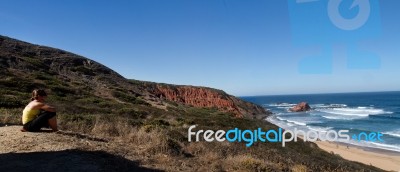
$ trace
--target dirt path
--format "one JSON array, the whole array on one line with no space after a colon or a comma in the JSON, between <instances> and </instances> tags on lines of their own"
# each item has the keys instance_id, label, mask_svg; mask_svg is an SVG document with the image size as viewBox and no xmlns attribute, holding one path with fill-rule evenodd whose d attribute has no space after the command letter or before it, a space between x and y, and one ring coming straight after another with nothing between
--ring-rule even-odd
<instances>
[{"instance_id":1,"label":"dirt path","mask_svg":"<svg viewBox=\"0 0 400 172\"><path fill-rule=\"evenodd\" d=\"M105 140L84 135L78 133L66 132L63 131L55 133L46 132L34 133L20 131L21 126L4 126L0 128L0 171L30 171L28 172L43 171L154 171L156 170L140 167L138 162L133 161L111 154L106 150L111 143Z\"/></svg>"}]
</instances>

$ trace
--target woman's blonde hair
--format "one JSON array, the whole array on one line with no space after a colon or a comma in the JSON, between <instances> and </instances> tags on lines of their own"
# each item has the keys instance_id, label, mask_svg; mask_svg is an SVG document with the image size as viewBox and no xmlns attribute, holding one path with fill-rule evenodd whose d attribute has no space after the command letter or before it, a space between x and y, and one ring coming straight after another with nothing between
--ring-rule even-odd
<instances>
[{"instance_id":1,"label":"woman's blonde hair","mask_svg":"<svg viewBox=\"0 0 400 172\"><path fill-rule=\"evenodd\" d=\"M36 100L37 100L39 96L47 96L46 92L42 89L37 89L33 90L32 94L31 101Z\"/></svg>"}]
</instances>

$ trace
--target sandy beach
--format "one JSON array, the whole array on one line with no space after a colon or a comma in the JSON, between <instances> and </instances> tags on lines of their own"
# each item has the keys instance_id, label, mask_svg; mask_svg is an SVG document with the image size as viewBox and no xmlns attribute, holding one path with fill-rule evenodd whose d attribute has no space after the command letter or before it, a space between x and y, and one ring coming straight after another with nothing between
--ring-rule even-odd
<instances>
[{"instance_id":1,"label":"sandy beach","mask_svg":"<svg viewBox=\"0 0 400 172\"><path fill-rule=\"evenodd\" d=\"M338 154L345 159L360 162L368 165L372 165L379 168L389 171L400 171L400 153L391 152L377 151L368 151L364 150L359 147L350 145L339 144L337 143L317 141L316 144L322 149L328 152L333 152L334 154Z\"/></svg>"}]
</instances>

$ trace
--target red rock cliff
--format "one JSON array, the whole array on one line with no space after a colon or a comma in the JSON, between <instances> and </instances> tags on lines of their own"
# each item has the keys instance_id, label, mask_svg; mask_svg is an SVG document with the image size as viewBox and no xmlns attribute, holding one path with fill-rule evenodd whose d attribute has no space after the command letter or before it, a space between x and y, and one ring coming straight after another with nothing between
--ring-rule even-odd
<instances>
[{"instance_id":1,"label":"red rock cliff","mask_svg":"<svg viewBox=\"0 0 400 172\"><path fill-rule=\"evenodd\" d=\"M269 114L269 112L267 112L261 107L248 102L242 100L228 94L221 90L203 87L185 86L166 85L162 84L157 84L153 90L158 97L168 100L198 107L214 107L226 112L230 112L234 114L238 117L262 118Z\"/></svg>"}]
</instances>

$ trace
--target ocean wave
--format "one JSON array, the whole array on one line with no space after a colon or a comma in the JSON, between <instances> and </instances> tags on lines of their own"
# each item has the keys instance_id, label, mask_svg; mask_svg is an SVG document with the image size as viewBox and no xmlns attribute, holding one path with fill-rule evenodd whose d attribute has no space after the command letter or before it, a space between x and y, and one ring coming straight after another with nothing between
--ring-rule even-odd
<instances>
[{"instance_id":1,"label":"ocean wave","mask_svg":"<svg viewBox=\"0 0 400 172\"><path fill-rule=\"evenodd\" d=\"M276 125L279 127L286 129L286 128L290 128L292 126L288 125L288 124L287 122L279 120L273 117L269 117L265 119L267 120L265 121L267 121Z\"/></svg>"},{"instance_id":2,"label":"ocean wave","mask_svg":"<svg viewBox=\"0 0 400 172\"><path fill-rule=\"evenodd\" d=\"M367 113L360 113L363 111L351 111L343 109L318 109L320 110L316 110L318 111L331 114L340 115L344 115L355 116L366 117L370 115Z\"/></svg>"},{"instance_id":3,"label":"ocean wave","mask_svg":"<svg viewBox=\"0 0 400 172\"><path fill-rule=\"evenodd\" d=\"M295 125L291 123L287 123L287 125L291 127L294 126L295 126Z\"/></svg>"},{"instance_id":4,"label":"ocean wave","mask_svg":"<svg viewBox=\"0 0 400 172\"><path fill-rule=\"evenodd\" d=\"M390 115L373 115L368 117L372 118L376 118L391 119L391 120L396 119L396 120L400 119L400 116Z\"/></svg>"},{"instance_id":5,"label":"ocean wave","mask_svg":"<svg viewBox=\"0 0 400 172\"><path fill-rule=\"evenodd\" d=\"M396 130L394 131L382 132L382 134L391 135L389 136L399 137L400 139L400 130Z\"/></svg>"},{"instance_id":6,"label":"ocean wave","mask_svg":"<svg viewBox=\"0 0 400 172\"><path fill-rule=\"evenodd\" d=\"M291 107L283 106L278 106L280 107L275 107L281 109L287 109Z\"/></svg>"},{"instance_id":7,"label":"ocean wave","mask_svg":"<svg viewBox=\"0 0 400 172\"><path fill-rule=\"evenodd\" d=\"M280 121L288 123L286 124L292 126L293 126L293 124L299 125L303 126L308 125L306 123L298 121L286 119L278 116L275 118L279 120ZM292 124L290 124L291 122Z\"/></svg>"},{"instance_id":8,"label":"ocean wave","mask_svg":"<svg viewBox=\"0 0 400 172\"><path fill-rule=\"evenodd\" d=\"M277 119L282 121L287 120L281 117L276 117Z\"/></svg>"},{"instance_id":9,"label":"ocean wave","mask_svg":"<svg viewBox=\"0 0 400 172\"><path fill-rule=\"evenodd\" d=\"M400 152L400 145L395 145L382 143L366 141L362 141L358 142L359 141L350 140L350 142L344 141L340 141L340 142L353 145L362 147L367 148L371 148L385 150L397 152Z\"/></svg>"},{"instance_id":10,"label":"ocean wave","mask_svg":"<svg viewBox=\"0 0 400 172\"><path fill-rule=\"evenodd\" d=\"M327 116L323 115L322 117L327 119L338 120L351 120L359 118L360 117L352 117L344 116L346 117L340 116Z\"/></svg>"},{"instance_id":11,"label":"ocean wave","mask_svg":"<svg viewBox=\"0 0 400 172\"><path fill-rule=\"evenodd\" d=\"M298 124L296 125L306 126L307 124L303 122L296 121L292 120L285 120L291 123Z\"/></svg>"},{"instance_id":12,"label":"ocean wave","mask_svg":"<svg viewBox=\"0 0 400 172\"><path fill-rule=\"evenodd\" d=\"M274 107L291 107L296 105L297 104L287 103L274 103L270 104L267 104L267 106Z\"/></svg>"},{"instance_id":13,"label":"ocean wave","mask_svg":"<svg viewBox=\"0 0 400 172\"><path fill-rule=\"evenodd\" d=\"M363 143L360 145L366 145L368 147L377 148L387 150L393 151L400 152L400 145L394 145L386 144L382 143L372 142L361 141L360 143Z\"/></svg>"},{"instance_id":14,"label":"ocean wave","mask_svg":"<svg viewBox=\"0 0 400 172\"><path fill-rule=\"evenodd\" d=\"M345 104L311 104L310 106L317 108L343 108L348 106Z\"/></svg>"},{"instance_id":15,"label":"ocean wave","mask_svg":"<svg viewBox=\"0 0 400 172\"><path fill-rule=\"evenodd\" d=\"M308 129L320 132L326 132L331 129L333 128L331 127L323 127L311 126L307 126Z\"/></svg>"},{"instance_id":16,"label":"ocean wave","mask_svg":"<svg viewBox=\"0 0 400 172\"><path fill-rule=\"evenodd\" d=\"M340 108L322 109L317 109L317 111L328 113L330 114L341 115L355 116L366 117L370 115L389 114L394 113L385 111L382 109L377 109L369 107L358 107L356 108Z\"/></svg>"}]
</instances>

